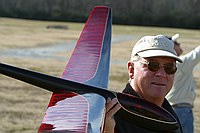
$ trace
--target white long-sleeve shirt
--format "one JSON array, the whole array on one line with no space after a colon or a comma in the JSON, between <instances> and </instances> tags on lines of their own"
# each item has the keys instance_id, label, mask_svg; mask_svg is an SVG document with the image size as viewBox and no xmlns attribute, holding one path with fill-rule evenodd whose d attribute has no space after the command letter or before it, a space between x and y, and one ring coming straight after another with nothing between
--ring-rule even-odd
<instances>
[{"instance_id":1,"label":"white long-sleeve shirt","mask_svg":"<svg viewBox=\"0 0 200 133\"><path fill-rule=\"evenodd\" d=\"M182 59L183 63L177 63L177 71L175 75L174 82L173 86L169 93L168 93L166 97L172 106L173 105L182 103L186 103L189 104L193 106L193 105L195 98L195 94L196 86L195 81L193 75L193 70L196 65L200 62L200 46L199 46L195 48L195 49L188 53L179 57Z\"/></svg>"}]
</instances>

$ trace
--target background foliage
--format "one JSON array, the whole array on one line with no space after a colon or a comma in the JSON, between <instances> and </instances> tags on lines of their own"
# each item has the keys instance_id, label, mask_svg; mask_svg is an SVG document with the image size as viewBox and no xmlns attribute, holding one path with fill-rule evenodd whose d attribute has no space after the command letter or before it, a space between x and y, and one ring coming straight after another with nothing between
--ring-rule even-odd
<instances>
[{"instance_id":1,"label":"background foliage","mask_svg":"<svg viewBox=\"0 0 200 133\"><path fill-rule=\"evenodd\" d=\"M63 0L0 0L0 17L8 17L21 18L42 20L61 21L81 22L85 22L90 12L94 6L101 5L108 6L112 7L113 13L113 23L116 24L137 25L150 26L175 27L184 28L200 29L200 0L122 0Z\"/></svg>"}]
</instances>

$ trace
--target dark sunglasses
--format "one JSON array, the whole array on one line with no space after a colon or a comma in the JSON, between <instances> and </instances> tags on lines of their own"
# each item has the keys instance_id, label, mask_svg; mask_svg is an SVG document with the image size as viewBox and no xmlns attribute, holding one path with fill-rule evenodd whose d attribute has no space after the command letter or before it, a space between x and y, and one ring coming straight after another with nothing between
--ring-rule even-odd
<instances>
[{"instance_id":1,"label":"dark sunglasses","mask_svg":"<svg viewBox=\"0 0 200 133\"><path fill-rule=\"evenodd\" d=\"M140 63L145 64L146 64L148 69L151 71L155 72L159 70L162 66L164 67L164 71L168 74L174 74L177 70L177 68L175 64L171 63L167 63L161 66L160 63L151 61L150 62L144 61L139 61Z\"/></svg>"}]
</instances>

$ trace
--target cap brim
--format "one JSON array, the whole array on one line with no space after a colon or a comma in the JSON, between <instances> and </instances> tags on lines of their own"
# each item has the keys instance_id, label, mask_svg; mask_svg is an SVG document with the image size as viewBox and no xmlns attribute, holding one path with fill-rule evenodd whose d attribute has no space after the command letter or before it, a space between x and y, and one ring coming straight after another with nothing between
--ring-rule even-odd
<instances>
[{"instance_id":1,"label":"cap brim","mask_svg":"<svg viewBox=\"0 0 200 133\"><path fill-rule=\"evenodd\" d=\"M162 57L168 57L173 58L179 62L182 63L182 60L177 56L169 52L161 50L148 50L146 51L138 52L137 54L142 57L159 57L157 56Z\"/></svg>"}]
</instances>

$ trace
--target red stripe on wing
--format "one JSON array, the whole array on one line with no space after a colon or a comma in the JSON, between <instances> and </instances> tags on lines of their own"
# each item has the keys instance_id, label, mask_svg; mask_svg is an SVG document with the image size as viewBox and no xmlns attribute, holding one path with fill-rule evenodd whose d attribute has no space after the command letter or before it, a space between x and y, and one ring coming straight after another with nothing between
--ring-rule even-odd
<instances>
[{"instance_id":1,"label":"red stripe on wing","mask_svg":"<svg viewBox=\"0 0 200 133\"><path fill-rule=\"evenodd\" d=\"M107 16L108 14L108 8L104 8L100 8L92 11L92 15L90 15L83 30L75 48L69 61L63 73L63 77L64 79L73 80L79 82L85 82L93 77L96 73L100 58L102 48L102 44L105 32Z\"/></svg>"},{"instance_id":2,"label":"red stripe on wing","mask_svg":"<svg viewBox=\"0 0 200 133\"><path fill-rule=\"evenodd\" d=\"M87 130L88 105L87 100L80 96L75 93L54 93L51 98L50 102L42 123L40 127L39 132L43 132L60 131L64 131L81 133L85 133ZM79 108L79 110L76 109Z\"/></svg>"}]
</instances>

